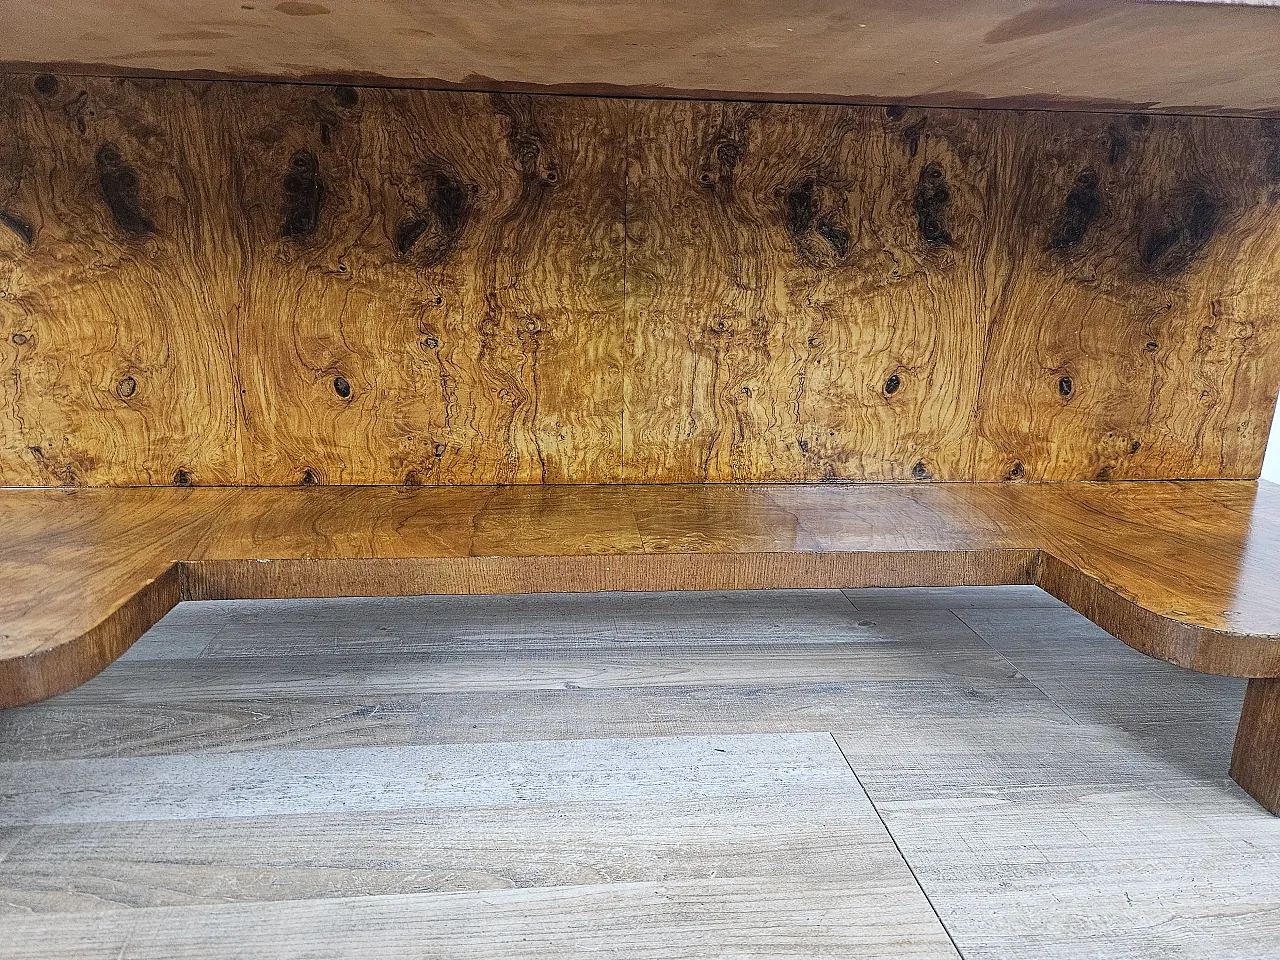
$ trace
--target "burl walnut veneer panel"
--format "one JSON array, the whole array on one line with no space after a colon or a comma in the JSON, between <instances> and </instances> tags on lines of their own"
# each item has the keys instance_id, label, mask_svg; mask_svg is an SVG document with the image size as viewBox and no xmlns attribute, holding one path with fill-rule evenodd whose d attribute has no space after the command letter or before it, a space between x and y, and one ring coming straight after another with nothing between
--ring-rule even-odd
<instances>
[{"instance_id":1,"label":"burl walnut veneer panel","mask_svg":"<svg viewBox=\"0 0 1280 960\"><path fill-rule=\"evenodd\" d=\"M624 160L622 104L607 100L519 97L259 86L235 89L226 113L240 116L243 150L231 157L234 173L233 228L242 230L244 301L239 329L246 479L256 483L377 483L610 482L622 479L621 444Z\"/></svg>"},{"instance_id":2,"label":"burl walnut veneer panel","mask_svg":"<svg viewBox=\"0 0 1280 960\"><path fill-rule=\"evenodd\" d=\"M11 75L0 80L0 208L0 482L16 485L415 484L573 482L1251 478L1258 474L1280 375L1280 126L1258 119L630 100L319 86Z\"/></svg>"},{"instance_id":3,"label":"burl walnut veneer panel","mask_svg":"<svg viewBox=\"0 0 1280 960\"><path fill-rule=\"evenodd\" d=\"M891 117L882 109L721 103L651 102L634 107L628 199L628 350L627 475L636 480L965 479L972 475L974 423L986 325L984 265L990 245L982 233L999 199L981 158L956 144L977 148L981 114L961 111Z\"/></svg>"},{"instance_id":4,"label":"burl walnut veneer panel","mask_svg":"<svg viewBox=\"0 0 1280 960\"><path fill-rule=\"evenodd\" d=\"M610 101L297 87L104 81L36 83L9 77L2 104L22 136L6 142L0 196L9 229L2 230L6 387L0 479L18 484L416 483L618 480L621 472L621 359L623 128Z\"/></svg>"}]
</instances>

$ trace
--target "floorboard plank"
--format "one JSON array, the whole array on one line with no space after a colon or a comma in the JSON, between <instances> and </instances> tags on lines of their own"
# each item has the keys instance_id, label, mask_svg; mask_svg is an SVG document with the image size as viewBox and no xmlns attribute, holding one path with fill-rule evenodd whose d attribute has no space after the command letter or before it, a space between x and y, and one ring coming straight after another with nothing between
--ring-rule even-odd
<instances>
[{"instance_id":1,"label":"floorboard plank","mask_svg":"<svg viewBox=\"0 0 1280 960\"><path fill-rule=\"evenodd\" d=\"M1020 719L1015 725L999 713L941 723L925 720L899 735L861 727L835 736L966 960L1105 957L1127 960L1216 957L1254 960L1274 956L1280 937L1280 821L1270 816L1226 776L1241 690L1235 681L1192 674L1143 657L1064 608L957 610L957 614L1078 721Z\"/></svg>"},{"instance_id":2,"label":"floorboard plank","mask_svg":"<svg viewBox=\"0 0 1280 960\"><path fill-rule=\"evenodd\" d=\"M95 912L102 909L494 889L730 878L767 879L781 875L855 879L868 871L883 872L900 859L847 770L848 794L810 792L803 786L781 787L765 778L756 793L686 799L537 801L492 802L472 806L246 817L40 825L6 828L0 871L0 914Z\"/></svg>"},{"instance_id":3,"label":"floorboard plank","mask_svg":"<svg viewBox=\"0 0 1280 960\"><path fill-rule=\"evenodd\" d=\"M1061 711L946 609L894 609L858 614L838 590L678 595L640 594L188 603L180 605L114 666L81 688L40 705L0 712L0 761L254 750L594 737L844 730L870 716L907 727L918 719L985 716L1061 717ZM203 643L197 662L161 653L173 638L178 649Z\"/></svg>"},{"instance_id":4,"label":"floorboard plank","mask_svg":"<svg viewBox=\"0 0 1280 960\"><path fill-rule=\"evenodd\" d=\"M1021 677L986 678L960 675L928 678L820 680L784 677L781 682L620 687L427 692L382 691L372 684L330 696L289 696L290 677L281 674L278 685L245 697L217 699L138 699L125 703L102 697L93 702L52 700L38 706L0 713L0 760L81 759L274 749L398 746L489 741L804 732L847 730L871 717L903 731L924 720L947 722L955 718L1061 719L1066 715L1037 688Z\"/></svg>"},{"instance_id":5,"label":"floorboard plank","mask_svg":"<svg viewBox=\"0 0 1280 960\"><path fill-rule=\"evenodd\" d=\"M1005 585L997 587L973 586L935 587L846 588L841 591L859 611L944 609L948 610L991 609L1069 608L1036 585Z\"/></svg>"},{"instance_id":6,"label":"floorboard plank","mask_svg":"<svg viewBox=\"0 0 1280 960\"><path fill-rule=\"evenodd\" d=\"M1199 960L1206 957L1258 960L1275 956L1280 937L1280 824L1229 780L1198 784L1086 785L1031 788L984 797L975 792L944 799L877 799L878 808L966 960L1105 957L1120 960Z\"/></svg>"},{"instance_id":7,"label":"floorboard plank","mask_svg":"<svg viewBox=\"0 0 1280 960\"><path fill-rule=\"evenodd\" d=\"M5 837L0 869L0 909L14 957L292 957L551 956L582 949L608 956L849 956L958 957L832 737L823 733L702 738L649 738L356 749L1 764L0 822Z\"/></svg>"},{"instance_id":8,"label":"floorboard plank","mask_svg":"<svg viewBox=\"0 0 1280 960\"><path fill-rule=\"evenodd\" d=\"M1073 717L1081 721L1119 722L1188 721L1217 721L1234 723L1238 718L1247 680L1198 674L1147 657L1110 636L1070 608L1025 610L958 610L955 614Z\"/></svg>"},{"instance_id":9,"label":"floorboard plank","mask_svg":"<svg viewBox=\"0 0 1280 960\"><path fill-rule=\"evenodd\" d=\"M0 797L0 825L230 817L492 805L500 803L628 799L669 800L677 798L746 796L758 791L763 781L774 789L802 784L811 792L848 791L848 772L832 762L833 743L827 734L795 734L693 738L618 739L255 752L96 760L20 761L0 764L0 776L8 786Z\"/></svg>"},{"instance_id":10,"label":"floorboard plank","mask_svg":"<svg viewBox=\"0 0 1280 960\"><path fill-rule=\"evenodd\" d=\"M588 953L597 957L701 960L712 955L723 958L901 958L905 960L957 959L958 955L904 870L888 875L871 875L858 882L781 876L770 880L716 880L544 888L455 894L327 899L260 904L165 908L56 917L36 916L9 920L6 932L14 944L13 960L58 956L87 960L192 960L231 956L247 960L293 958L312 960L391 960L395 958L544 958Z\"/></svg>"},{"instance_id":11,"label":"floorboard plank","mask_svg":"<svg viewBox=\"0 0 1280 960\"><path fill-rule=\"evenodd\" d=\"M119 662L77 691L0 715L0 955L20 957L534 957L589 951L615 957L948 957L968 960L1270 958L1280 937L1280 825L1227 779L1239 684L1183 672L1141 656L1042 594L997 588L968 591L844 591L225 603L182 604Z\"/></svg>"}]
</instances>

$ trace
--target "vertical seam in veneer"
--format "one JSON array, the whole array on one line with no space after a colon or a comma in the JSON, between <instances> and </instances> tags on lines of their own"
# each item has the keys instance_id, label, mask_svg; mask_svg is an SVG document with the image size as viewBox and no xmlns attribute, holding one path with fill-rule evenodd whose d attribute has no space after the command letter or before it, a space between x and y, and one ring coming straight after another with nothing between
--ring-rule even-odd
<instances>
[{"instance_id":1,"label":"vertical seam in veneer","mask_svg":"<svg viewBox=\"0 0 1280 960\"><path fill-rule=\"evenodd\" d=\"M905 854L874 800L854 768L835 735L828 733L850 772L859 786L898 854L946 935L958 957L964 960L964 955L946 923L939 912L912 865Z\"/></svg>"},{"instance_id":2,"label":"vertical seam in veneer","mask_svg":"<svg viewBox=\"0 0 1280 960\"><path fill-rule=\"evenodd\" d=\"M624 109L623 170L622 195L623 208L622 263L622 346L621 385L620 453L619 482L628 483L627 458L627 428L628 376L631 365L629 361L631 347L629 342L630 318L627 284L628 278L630 168L632 107L628 104Z\"/></svg>"}]
</instances>

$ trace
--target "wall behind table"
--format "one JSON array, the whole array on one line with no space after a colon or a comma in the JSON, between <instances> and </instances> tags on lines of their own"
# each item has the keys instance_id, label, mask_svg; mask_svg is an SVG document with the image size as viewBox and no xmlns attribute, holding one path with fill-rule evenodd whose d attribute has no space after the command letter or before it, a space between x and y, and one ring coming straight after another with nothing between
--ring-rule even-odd
<instances>
[{"instance_id":1,"label":"wall behind table","mask_svg":"<svg viewBox=\"0 0 1280 960\"><path fill-rule=\"evenodd\" d=\"M1280 125L1262 120L628 100L239 83L8 76L0 84L0 240L0 482L17 485L588 482L686 480L1100 479L1258 475L1280 372Z\"/></svg>"}]
</instances>

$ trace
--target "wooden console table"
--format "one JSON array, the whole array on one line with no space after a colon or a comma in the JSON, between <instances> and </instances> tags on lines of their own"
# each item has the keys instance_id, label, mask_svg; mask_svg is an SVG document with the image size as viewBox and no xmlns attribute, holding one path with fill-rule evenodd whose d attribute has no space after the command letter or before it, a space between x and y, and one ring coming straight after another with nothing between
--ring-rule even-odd
<instances>
[{"instance_id":1,"label":"wooden console table","mask_svg":"<svg viewBox=\"0 0 1280 960\"><path fill-rule=\"evenodd\" d=\"M1280 13L1104 3L1068 15L1013 1L936 4L906 32L871 24L876 56L831 58L857 41L858 18L834 17L788 41L774 5L743 4L745 33L775 41L666 52L645 30L709 22L696 4L558 5L555 11L648 51L676 86L659 89L641 55L623 59L565 40L590 82L553 84L564 64L535 44L507 80L464 75L464 47L443 52L439 74L421 72L407 32L352 14L345 63L327 63L320 4L243 5L246 23L288 14L289 68L265 36L224 23L199 61L164 46L174 24L112 15L80 30L72 0L56 0L0 44L0 521L0 707L24 705L87 681L181 599L573 591L1036 583L1143 653L1195 670L1250 678L1232 771L1249 793L1280 814L1280 487L1257 481L1280 383L1280 118L1274 73ZM1169 58L1193 27L1239 61L1231 82L1214 80L1219 58L1179 72ZM525 36L494 11L480 10L487 58ZM134 59L93 51L118 29L158 38ZM1065 57L1083 69L1051 84L1041 70Z\"/></svg>"}]
</instances>

